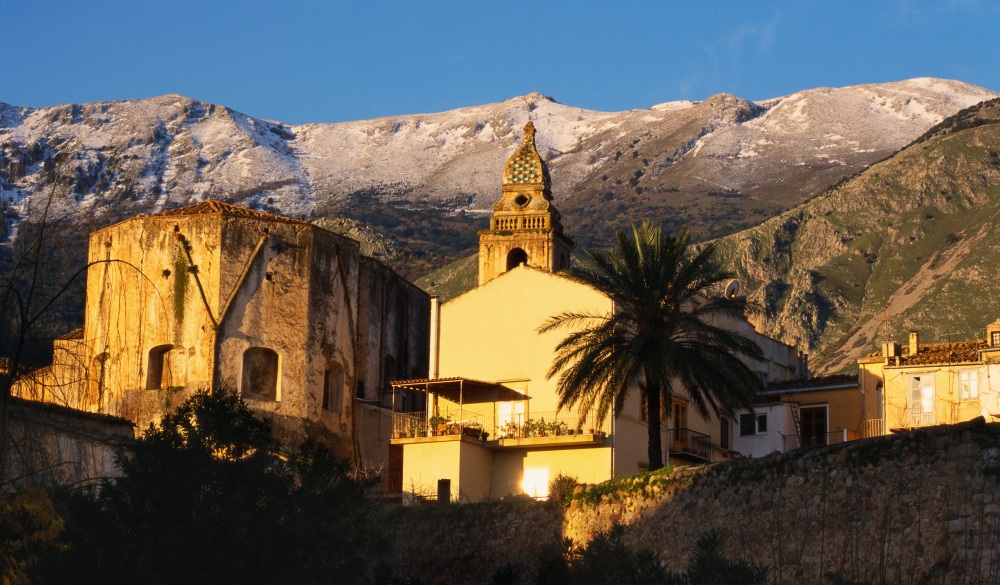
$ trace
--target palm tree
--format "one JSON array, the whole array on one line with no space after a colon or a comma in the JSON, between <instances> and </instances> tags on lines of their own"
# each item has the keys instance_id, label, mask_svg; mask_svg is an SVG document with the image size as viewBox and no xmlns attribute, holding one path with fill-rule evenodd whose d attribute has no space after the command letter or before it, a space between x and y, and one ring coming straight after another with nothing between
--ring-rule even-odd
<instances>
[{"instance_id":1,"label":"palm tree","mask_svg":"<svg viewBox=\"0 0 1000 585\"><path fill-rule=\"evenodd\" d=\"M718 268L713 261L715 246L711 243L696 253L688 254L689 236L685 227L674 237L664 233L662 227L645 222L632 228L631 240L622 230L616 233L617 246L604 253L586 250L590 265L571 270L571 276L611 298L614 308L610 314L567 312L551 317L538 329L541 333L565 328L572 331L556 346L556 355L546 378L558 377L559 408L578 406L582 418L595 409L598 420L604 421L612 406L619 412L629 393L637 388L646 395L649 469L662 468L660 404L669 404L675 391L683 388L697 411L704 415L735 407L749 407L754 393L761 388L761 381L740 358L763 360L762 350L753 341L718 324L728 318L742 319L747 306L745 299L715 294L733 275Z\"/></svg>"}]
</instances>

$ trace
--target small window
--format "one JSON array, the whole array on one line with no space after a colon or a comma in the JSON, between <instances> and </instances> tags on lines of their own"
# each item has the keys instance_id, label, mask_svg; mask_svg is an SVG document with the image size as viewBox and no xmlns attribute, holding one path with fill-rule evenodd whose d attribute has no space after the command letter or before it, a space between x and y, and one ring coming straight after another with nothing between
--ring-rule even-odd
<instances>
[{"instance_id":1,"label":"small window","mask_svg":"<svg viewBox=\"0 0 1000 585\"><path fill-rule=\"evenodd\" d=\"M964 401L967 400L978 400L979 396L979 380L978 371L963 371L959 373L959 399Z\"/></svg>"},{"instance_id":2,"label":"small window","mask_svg":"<svg viewBox=\"0 0 1000 585\"><path fill-rule=\"evenodd\" d=\"M241 392L244 398L267 401L278 401L279 355L271 349L256 347L245 351L243 357Z\"/></svg>"},{"instance_id":3,"label":"small window","mask_svg":"<svg viewBox=\"0 0 1000 585\"><path fill-rule=\"evenodd\" d=\"M751 414L740 414L740 436L749 436L755 434L755 417Z\"/></svg>"},{"instance_id":4,"label":"small window","mask_svg":"<svg viewBox=\"0 0 1000 585\"><path fill-rule=\"evenodd\" d=\"M757 417L757 433L762 434L767 432L767 414L762 414Z\"/></svg>"},{"instance_id":5,"label":"small window","mask_svg":"<svg viewBox=\"0 0 1000 585\"><path fill-rule=\"evenodd\" d=\"M338 362L332 360L326 364L324 375L324 383L322 401L322 409L325 410L339 413L342 411L344 376L344 367Z\"/></svg>"},{"instance_id":6,"label":"small window","mask_svg":"<svg viewBox=\"0 0 1000 585\"><path fill-rule=\"evenodd\" d=\"M1000 347L1000 331L991 332L991 347Z\"/></svg>"}]
</instances>

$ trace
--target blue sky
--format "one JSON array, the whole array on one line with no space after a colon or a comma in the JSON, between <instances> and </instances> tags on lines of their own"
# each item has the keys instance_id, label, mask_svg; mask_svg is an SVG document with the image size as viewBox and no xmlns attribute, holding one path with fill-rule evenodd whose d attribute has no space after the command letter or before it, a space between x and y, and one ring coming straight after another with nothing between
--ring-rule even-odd
<instances>
[{"instance_id":1,"label":"blue sky","mask_svg":"<svg viewBox=\"0 0 1000 585\"><path fill-rule=\"evenodd\" d=\"M724 91L749 99L764 99L814 87L851 85L927 76L957 79L1000 91L1000 2L989 0L740 1L558 2L530 1L388 2L171 0L167 1L0 0L0 102L29 106L148 97L172 92L228 106L250 115L292 123L329 122L438 111L492 102L538 90L568 105L600 110L640 108L678 99L702 99Z\"/></svg>"}]
</instances>

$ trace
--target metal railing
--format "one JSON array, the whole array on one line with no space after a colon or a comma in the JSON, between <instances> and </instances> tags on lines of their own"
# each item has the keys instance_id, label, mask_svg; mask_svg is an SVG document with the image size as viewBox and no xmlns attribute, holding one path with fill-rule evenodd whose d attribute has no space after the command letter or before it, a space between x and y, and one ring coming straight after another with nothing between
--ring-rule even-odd
<instances>
[{"instance_id":1,"label":"metal railing","mask_svg":"<svg viewBox=\"0 0 1000 585\"><path fill-rule=\"evenodd\" d=\"M685 428L666 429L670 455L685 455L697 457L709 461L719 461L728 457L729 451L718 445L713 444L709 435Z\"/></svg>"},{"instance_id":2,"label":"metal railing","mask_svg":"<svg viewBox=\"0 0 1000 585\"><path fill-rule=\"evenodd\" d=\"M503 439L513 439L564 436L573 436L587 434L606 434L606 426L597 423L596 414L590 413L582 420L578 415L556 411L543 411L497 417L495 437Z\"/></svg>"},{"instance_id":3,"label":"metal railing","mask_svg":"<svg viewBox=\"0 0 1000 585\"><path fill-rule=\"evenodd\" d=\"M461 420L456 413L441 413L428 418L426 412L404 413L393 413L392 438L413 438L462 435L478 439L484 438L484 432L489 433L484 426L485 416L466 411L461 414Z\"/></svg>"},{"instance_id":4,"label":"metal railing","mask_svg":"<svg viewBox=\"0 0 1000 585\"><path fill-rule=\"evenodd\" d=\"M783 451L786 452L802 447L809 448L815 448L859 439L863 437L859 432L847 429L839 429L841 430L832 431L825 433L816 433L799 436L792 435L788 436L783 436Z\"/></svg>"},{"instance_id":5,"label":"metal railing","mask_svg":"<svg viewBox=\"0 0 1000 585\"><path fill-rule=\"evenodd\" d=\"M886 436L886 425L884 419L878 418L880 419L870 419L866 420L865 431L865 436L868 437Z\"/></svg>"},{"instance_id":6,"label":"metal railing","mask_svg":"<svg viewBox=\"0 0 1000 585\"><path fill-rule=\"evenodd\" d=\"M527 438L608 434L608 424L598 424L594 412L583 419L574 414L554 411L533 412L529 414L496 415L488 417L474 412L442 409L437 415L428 418L426 412L393 413L392 435L393 439L461 435L484 439L520 439Z\"/></svg>"}]
</instances>

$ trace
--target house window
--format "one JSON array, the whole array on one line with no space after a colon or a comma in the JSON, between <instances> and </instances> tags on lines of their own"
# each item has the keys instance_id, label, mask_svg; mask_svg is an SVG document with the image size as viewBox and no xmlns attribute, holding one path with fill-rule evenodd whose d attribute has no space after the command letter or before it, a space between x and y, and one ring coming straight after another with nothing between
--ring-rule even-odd
<instances>
[{"instance_id":1,"label":"house window","mask_svg":"<svg viewBox=\"0 0 1000 585\"><path fill-rule=\"evenodd\" d=\"M339 413L342 411L344 376L344 367L338 362L331 360L325 365L323 394L322 399L322 409Z\"/></svg>"},{"instance_id":2,"label":"house window","mask_svg":"<svg viewBox=\"0 0 1000 585\"><path fill-rule=\"evenodd\" d=\"M267 401L276 401L281 400L278 391L279 369L279 355L274 351L268 348L254 347L246 350L243 355L243 361L241 391L244 398Z\"/></svg>"},{"instance_id":3,"label":"house window","mask_svg":"<svg viewBox=\"0 0 1000 585\"><path fill-rule=\"evenodd\" d=\"M648 422L648 397L646 392L644 389L640 391L640 422ZM668 421L670 411L669 409L669 405L665 404L661 398L660 409L660 419L661 423Z\"/></svg>"},{"instance_id":4,"label":"house window","mask_svg":"<svg viewBox=\"0 0 1000 585\"><path fill-rule=\"evenodd\" d=\"M151 349L148 355L146 389L151 390L163 389L174 385L171 375L170 360L170 352L174 347L170 345L161 345Z\"/></svg>"},{"instance_id":5,"label":"house window","mask_svg":"<svg viewBox=\"0 0 1000 585\"><path fill-rule=\"evenodd\" d=\"M757 434L765 434L767 431L767 414L758 415L746 413L739 415L740 432L740 436L749 436Z\"/></svg>"},{"instance_id":6,"label":"house window","mask_svg":"<svg viewBox=\"0 0 1000 585\"><path fill-rule=\"evenodd\" d=\"M503 401L498 403L498 436L501 438L519 438L525 419L525 403L522 401Z\"/></svg>"},{"instance_id":7,"label":"house window","mask_svg":"<svg viewBox=\"0 0 1000 585\"><path fill-rule=\"evenodd\" d=\"M991 344L990 342L991 347L1000 347L1000 331L991 332Z\"/></svg>"},{"instance_id":8,"label":"house window","mask_svg":"<svg viewBox=\"0 0 1000 585\"><path fill-rule=\"evenodd\" d=\"M968 400L978 400L979 396L979 372L974 370L959 372L959 399L963 401Z\"/></svg>"},{"instance_id":9,"label":"house window","mask_svg":"<svg viewBox=\"0 0 1000 585\"><path fill-rule=\"evenodd\" d=\"M549 469L546 467L537 467L535 468L525 468L521 487L524 493L536 499L547 499L549 492Z\"/></svg>"},{"instance_id":10,"label":"house window","mask_svg":"<svg viewBox=\"0 0 1000 585\"><path fill-rule=\"evenodd\" d=\"M934 373L922 374L924 375L910 376L909 381L909 397L910 425L915 426L934 424L934 410L935 394Z\"/></svg>"},{"instance_id":11,"label":"house window","mask_svg":"<svg viewBox=\"0 0 1000 585\"><path fill-rule=\"evenodd\" d=\"M673 436L674 450L679 451L683 450L688 439L687 434L687 402L675 397L672 402L673 416Z\"/></svg>"},{"instance_id":12,"label":"house window","mask_svg":"<svg viewBox=\"0 0 1000 585\"><path fill-rule=\"evenodd\" d=\"M720 418L720 446L724 449L728 450L730 447L730 421L728 417L724 416Z\"/></svg>"}]
</instances>

